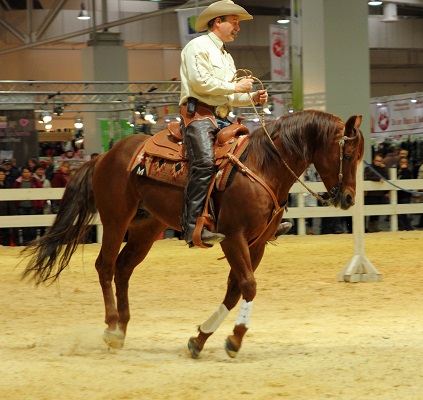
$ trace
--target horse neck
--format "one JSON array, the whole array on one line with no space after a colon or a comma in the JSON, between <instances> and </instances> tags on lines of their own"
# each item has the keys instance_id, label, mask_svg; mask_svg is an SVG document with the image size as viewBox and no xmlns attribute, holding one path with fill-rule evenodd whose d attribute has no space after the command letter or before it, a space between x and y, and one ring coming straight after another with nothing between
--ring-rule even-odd
<instances>
[{"instance_id":1,"label":"horse neck","mask_svg":"<svg viewBox=\"0 0 423 400\"><path fill-rule=\"evenodd\" d=\"M276 147L277 147L282 159L277 167L279 174L279 181L283 189L282 191L289 190L294 183L296 182L296 178L301 176L310 164L308 160L308 156L304 157L289 153L284 148L279 138L274 141Z\"/></svg>"}]
</instances>

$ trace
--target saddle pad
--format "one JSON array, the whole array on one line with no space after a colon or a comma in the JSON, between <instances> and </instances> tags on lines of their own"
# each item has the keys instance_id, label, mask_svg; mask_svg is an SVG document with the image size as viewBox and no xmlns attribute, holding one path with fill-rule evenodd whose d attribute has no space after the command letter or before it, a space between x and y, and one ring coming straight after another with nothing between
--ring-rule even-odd
<instances>
[{"instance_id":1,"label":"saddle pad","mask_svg":"<svg viewBox=\"0 0 423 400\"><path fill-rule=\"evenodd\" d=\"M188 161L184 160L175 161L152 155L147 153L145 146L140 146L135 154L128 167L128 170L135 174L180 187L185 187L188 181ZM230 161L222 164L217 174L215 188L219 191L223 191L228 183L229 178L234 166ZM238 159L248 146L249 140L248 134L238 138L235 145L231 148L231 153L235 155Z\"/></svg>"}]
</instances>

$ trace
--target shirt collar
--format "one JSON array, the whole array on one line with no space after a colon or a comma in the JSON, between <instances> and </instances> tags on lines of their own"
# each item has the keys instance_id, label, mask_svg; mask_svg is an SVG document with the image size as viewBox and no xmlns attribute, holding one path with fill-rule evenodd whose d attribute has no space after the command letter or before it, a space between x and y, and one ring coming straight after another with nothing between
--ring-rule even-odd
<instances>
[{"instance_id":1,"label":"shirt collar","mask_svg":"<svg viewBox=\"0 0 423 400\"><path fill-rule=\"evenodd\" d=\"M226 48L223 42L217 35L210 31L207 34L209 37L213 42L216 46L218 48L223 52L227 49Z\"/></svg>"}]
</instances>

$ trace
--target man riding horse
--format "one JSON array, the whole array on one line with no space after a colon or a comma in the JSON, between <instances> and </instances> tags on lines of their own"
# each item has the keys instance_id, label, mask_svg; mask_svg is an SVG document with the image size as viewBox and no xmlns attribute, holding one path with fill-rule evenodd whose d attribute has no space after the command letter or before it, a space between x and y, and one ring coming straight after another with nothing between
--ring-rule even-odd
<instances>
[{"instance_id":1,"label":"man riding horse","mask_svg":"<svg viewBox=\"0 0 423 400\"><path fill-rule=\"evenodd\" d=\"M207 31L207 33L192 40L185 46L181 54L181 94L180 103L182 116L194 116L197 106L211 110L214 116L199 119L183 118L183 139L189 160L189 176L185 194L181 225L183 237L188 244L192 245L192 238L199 218L204 208L208 190L216 171L215 166L214 143L216 133L222 128L231 124L227 117L233 106L251 106L251 99L256 104L264 105L268 100L267 90L259 90L250 94L253 87L253 77L245 77L232 83L236 70L233 58L226 49L225 43L234 41L240 30L239 21L254 19L244 8L229 0L221 0L211 4L198 17L195 26L197 32ZM211 246L225 239L225 234L211 231L200 225L202 243ZM277 236L286 233L293 226L288 221L280 225L275 234Z\"/></svg>"}]
</instances>

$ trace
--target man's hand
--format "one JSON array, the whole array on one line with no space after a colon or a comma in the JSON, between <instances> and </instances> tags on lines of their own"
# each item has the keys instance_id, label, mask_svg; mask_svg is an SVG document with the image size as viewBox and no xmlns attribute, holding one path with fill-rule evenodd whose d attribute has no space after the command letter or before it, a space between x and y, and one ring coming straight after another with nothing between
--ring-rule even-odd
<instances>
[{"instance_id":1,"label":"man's hand","mask_svg":"<svg viewBox=\"0 0 423 400\"><path fill-rule=\"evenodd\" d=\"M254 80L251 78L247 78L249 77L239 80L235 85L235 93L249 93L252 89Z\"/></svg>"},{"instance_id":2,"label":"man's hand","mask_svg":"<svg viewBox=\"0 0 423 400\"><path fill-rule=\"evenodd\" d=\"M252 97L253 101L257 104L263 105L267 103L268 97L268 95L267 90L258 90L257 93L256 91Z\"/></svg>"}]
</instances>

